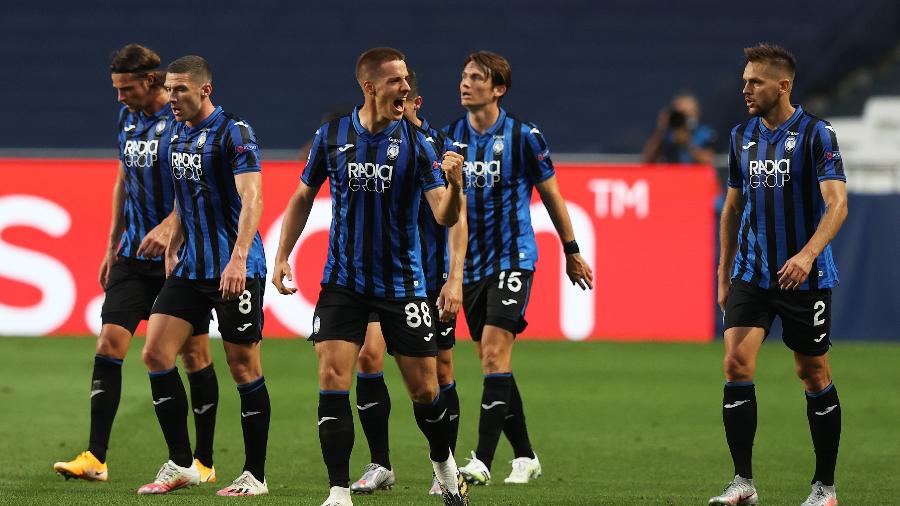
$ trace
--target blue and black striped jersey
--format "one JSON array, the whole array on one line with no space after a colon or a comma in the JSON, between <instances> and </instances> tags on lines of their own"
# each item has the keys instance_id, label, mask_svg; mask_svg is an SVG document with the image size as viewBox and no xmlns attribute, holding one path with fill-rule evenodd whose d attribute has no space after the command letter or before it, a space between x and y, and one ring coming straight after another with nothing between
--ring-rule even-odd
<instances>
[{"instance_id":1,"label":"blue and black striped jersey","mask_svg":"<svg viewBox=\"0 0 900 506\"><path fill-rule=\"evenodd\" d=\"M787 260L799 252L813 235L825 211L825 204L818 184L825 180L846 180L835 132L829 123L808 113L797 105L795 113L776 130L769 130L757 116L731 130L729 154L729 186L742 191L743 208L738 236L738 247L732 277L768 289L778 288L778 272ZM829 288L838 283L838 274L829 244L817 258L808 278L799 288L803 290Z\"/></svg>"},{"instance_id":2,"label":"blue and black striped jersey","mask_svg":"<svg viewBox=\"0 0 900 506\"><path fill-rule=\"evenodd\" d=\"M420 243L421 255L426 283L426 288L429 293L439 291L448 277L449 271L448 228L438 224L430 207L423 194L419 212ZM433 143L438 156L449 150L458 151L452 144L452 140L442 132L433 127L424 119L420 128L427 135L426 140Z\"/></svg>"},{"instance_id":3,"label":"blue and black striped jersey","mask_svg":"<svg viewBox=\"0 0 900 506\"><path fill-rule=\"evenodd\" d=\"M235 181L235 176L244 173L261 171L259 147L251 125L217 106L212 114L194 127L189 127L184 123L177 123L173 129L170 148L170 160L179 216L185 239L181 260L175 270L174 275L191 279L211 279L219 277L229 261L237 238L239 217L242 205ZM266 265L261 237L257 231L253 239L246 262L247 277L265 277Z\"/></svg>"},{"instance_id":4,"label":"blue and black striped jersey","mask_svg":"<svg viewBox=\"0 0 900 506\"><path fill-rule=\"evenodd\" d=\"M530 214L530 202L534 185L550 178L555 174L547 143L536 126L509 114L501 108L497 122L483 134L476 132L470 125L465 115L443 129L455 142L464 156L464 180L467 203L469 238L464 275L464 284L474 283L503 269L534 270L538 255Z\"/></svg>"},{"instance_id":5,"label":"blue and black striped jersey","mask_svg":"<svg viewBox=\"0 0 900 506\"><path fill-rule=\"evenodd\" d=\"M124 230L117 255L137 259L163 261L162 256L148 257L136 253L145 235L167 217L173 209L174 195L167 154L172 127L175 122L170 105L166 105L151 117L140 111L130 112L126 106L120 109L118 121L118 138L119 156L123 172L125 194L124 205Z\"/></svg>"},{"instance_id":6,"label":"blue and black striped jersey","mask_svg":"<svg viewBox=\"0 0 900 506\"><path fill-rule=\"evenodd\" d=\"M326 123L317 130L307 162L301 176L303 183L317 188L329 179L333 211L327 260L321 283L342 286L357 292L388 299L426 296L425 281L420 254L418 218L423 193L444 185L435 146L426 139L426 135L406 120L392 122L385 130L374 135L361 126L357 107L351 114Z\"/></svg>"}]
</instances>

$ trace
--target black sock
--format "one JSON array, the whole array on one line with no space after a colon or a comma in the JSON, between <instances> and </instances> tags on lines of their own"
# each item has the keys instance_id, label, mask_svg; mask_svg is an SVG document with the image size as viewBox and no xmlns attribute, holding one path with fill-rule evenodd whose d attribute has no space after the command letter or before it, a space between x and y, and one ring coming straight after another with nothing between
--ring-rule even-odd
<instances>
[{"instance_id":1,"label":"black sock","mask_svg":"<svg viewBox=\"0 0 900 506\"><path fill-rule=\"evenodd\" d=\"M261 376L255 381L237 386L241 403L241 422L244 442L245 462L243 470L248 471L260 482L265 481L265 465L271 409L269 396L265 382L265 378Z\"/></svg>"},{"instance_id":2,"label":"black sock","mask_svg":"<svg viewBox=\"0 0 900 506\"><path fill-rule=\"evenodd\" d=\"M354 440L354 427L349 399L349 391L320 391L318 410L318 426L319 436L322 453L328 472L330 487L338 486L345 488L349 488L349 462Z\"/></svg>"},{"instance_id":3,"label":"black sock","mask_svg":"<svg viewBox=\"0 0 900 506\"><path fill-rule=\"evenodd\" d=\"M490 469L494 455L509 407L511 392L511 373L497 373L485 375L479 424L479 435L476 456Z\"/></svg>"},{"instance_id":4,"label":"black sock","mask_svg":"<svg viewBox=\"0 0 900 506\"><path fill-rule=\"evenodd\" d=\"M154 372L149 373L154 406L157 417L169 450L169 459L179 466L184 467L190 467L193 462L190 445L187 423L188 400L185 390L177 369L173 368L166 371Z\"/></svg>"},{"instance_id":5,"label":"black sock","mask_svg":"<svg viewBox=\"0 0 900 506\"><path fill-rule=\"evenodd\" d=\"M217 407L219 396L218 383L213 364L209 364L206 368L187 374L191 392L191 404L193 409L196 433L196 445L194 453L194 457L207 467L213 467L213 446Z\"/></svg>"},{"instance_id":6,"label":"black sock","mask_svg":"<svg viewBox=\"0 0 900 506\"><path fill-rule=\"evenodd\" d=\"M530 458L535 458L528 434L522 399L519 392L514 376L511 376L511 390L509 408L503 426L503 431L510 442L513 449L515 458L525 457Z\"/></svg>"},{"instance_id":7,"label":"black sock","mask_svg":"<svg viewBox=\"0 0 900 506\"><path fill-rule=\"evenodd\" d=\"M371 461L391 470L389 451L388 424L391 406L390 396L383 377L383 372L370 374L364 373L357 373L356 398L357 408L360 422L366 436L371 456Z\"/></svg>"},{"instance_id":8,"label":"black sock","mask_svg":"<svg viewBox=\"0 0 900 506\"><path fill-rule=\"evenodd\" d=\"M100 462L106 462L106 455L112 426L120 400L121 392L121 369L123 361L110 357L97 354L94 361L90 398L91 408L91 420L88 451L89 449Z\"/></svg>"},{"instance_id":9,"label":"black sock","mask_svg":"<svg viewBox=\"0 0 900 506\"><path fill-rule=\"evenodd\" d=\"M418 426L428 441L430 452L430 459L435 462L445 462L449 457L449 451L450 417L449 410L440 392L432 403L424 404L413 402L414 415Z\"/></svg>"},{"instance_id":10,"label":"black sock","mask_svg":"<svg viewBox=\"0 0 900 506\"><path fill-rule=\"evenodd\" d=\"M455 453L458 435L460 408L458 393L456 389L456 380L448 385L444 385L440 387L441 391L441 395L444 399L445 404L448 409L449 425L450 425L449 434L449 445L451 453Z\"/></svg>"},{"instance_id":11,"label":"black sock","mask_svg":"<svg viewBox=\"0 0 900 506\"><path fill-rule=\"evenodd\" d=\"M734 470L735 474L748 479L752 479L752 450L757 424L757 408L755 392L755 387L752 381L746 382L726 382L724 389L723 404L723 420L727 440L734 464Z\"/></svg>"},{"instance_id":12,"label":"black sock","mask_svg":"<svg viewBox=\"0 0 900 506\"><path fill-rule=\"evenodd\" d=\"M814 394L806 392L807 404L807 414L816 457L816 468L812 482L821 481L824 485L833 486L836 463L840 439L841 427L841 408L836 389L832 383L822 391Z\"/></svg>"}]
</instances>

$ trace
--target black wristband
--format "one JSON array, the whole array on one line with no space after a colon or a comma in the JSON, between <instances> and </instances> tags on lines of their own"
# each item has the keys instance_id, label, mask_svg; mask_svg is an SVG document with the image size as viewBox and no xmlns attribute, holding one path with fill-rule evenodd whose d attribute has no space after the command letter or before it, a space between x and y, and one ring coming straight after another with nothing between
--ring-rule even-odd
<instances>
[{"instance_id":1,"label":"black wristband","mask_svg":"<svg viewBox=\"0 0 900 506\"><path fill-rule=\"evenodd\" d=\"M566 255L576 254L580 252L576 239L563 244L563 250Z\"/></svg>"}]
</instances>

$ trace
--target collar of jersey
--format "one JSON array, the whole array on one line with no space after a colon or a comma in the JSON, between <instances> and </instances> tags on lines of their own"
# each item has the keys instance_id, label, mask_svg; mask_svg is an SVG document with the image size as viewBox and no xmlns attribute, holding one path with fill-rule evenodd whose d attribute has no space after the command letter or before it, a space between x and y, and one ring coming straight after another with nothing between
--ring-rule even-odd
<instances>
[{"instance_id":1,"label":"collar of jersey","mask_svg":"<svg viewBox=\"0 0 900 506\"><path fill-rule=\"evenodd\" d=\"M358 135L363 138L378 140L392 134L395 128L400 124L401 120L392 121L390 125L382 131L377 134L373 134L364 127L361 123L358 112L360 107L356 106L351 114L352 123Z\"/></svg>"},{"instance_id":2,"label":"collar of jersey","mask_svg":"<svg viewBox=\"0 0 900 506\"><path fill-rule=\"evenodd\" d=\"M222 106L216 106L213 112L205 119L199 124L192 127L187 127L185 124L185 131L188 133L204 129L217 119L217 118L223 111Z\"/></svg>"},{"instance_id":3,"label":"collar of jersey","mask_svg":"<svg viewBox=\"0 0 900 506\"><path fill-rule=\"evenodd\" d=\"M167 102L167 103L163 104L165 105L152 115L148 116L145 116L147 120L153 121L158 119L163 116L171 115L171 103Z\"/></svg>"},{"instance_id":4,"label":"collar of jersey","mask_svg":"<svg viewBox=\"0 0 900 506\"><path fill-rule=\"evenodd\" d=\"M420 129L426 132L430 130L430 125L426 119L422 118L420 118L422 122Z\"/></svg>"},{"instance_id":5,"label":"collar of jersey","mask_svg":"<svg viewBox=\"0 0 900 506\"><path fill-rule=\"evenodd\" d=\"M500 107L497 121L483 134L476 131L468 120L468 113L465 117L465 121L472 137L479 139L492 136L501 128L505 121L507 115L505 110L501 107Z\"/></svg>"},{"instance_id":6,"label":"collar of jersey","mask_svg":"<svg viewBox=\"0 0 900 506\"><path fill-rule=\"evenodd\" d=\"M780 139L786 132L789 126L791 126L799 116L803 114L803 108L798 104L792 104L795 108L795 112L785 121L774 130L770 130L766 127L761 118L758 119L760 133L770 140Z\"/></svg>"}]
</instances>

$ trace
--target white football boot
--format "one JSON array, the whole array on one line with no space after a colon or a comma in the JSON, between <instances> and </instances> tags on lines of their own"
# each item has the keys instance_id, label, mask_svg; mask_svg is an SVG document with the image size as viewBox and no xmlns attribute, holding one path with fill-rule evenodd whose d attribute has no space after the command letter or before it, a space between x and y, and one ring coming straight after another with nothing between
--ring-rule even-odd
<instances>
[{"instance_id":1,"label":"white football boot","mask_svg":"<svg viewBox=\"0 0 900 506\"><path fill-rule=\"evenodd\" d=\"M747 479L740 476L736 475L731 483L727 485L722 494L711 498L709 501L709 506L754 506L758 504L758 498L756 490L751 479Z\"/></svg>"}]
</instances>

